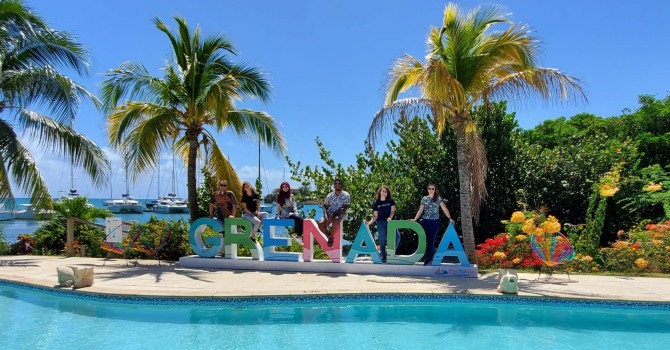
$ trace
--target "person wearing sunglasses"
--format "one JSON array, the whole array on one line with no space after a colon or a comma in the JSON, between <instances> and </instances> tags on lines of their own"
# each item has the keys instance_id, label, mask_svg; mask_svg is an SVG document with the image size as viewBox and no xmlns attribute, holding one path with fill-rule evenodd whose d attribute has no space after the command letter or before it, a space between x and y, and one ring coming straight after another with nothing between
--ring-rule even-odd
<instances>
[{"instance_id":1,"label":"person wearing sunglasses","mask_svg":"<svg viewBox=\"0 0 670 350\"><path fill-rule=\"evenodd\" d=\"M347 211L351 204L350 199L350 194L343 190L343 182L339 179L335 179L333 183L333 192L329 193L326 198L323 205L322 204L324 216L319 225L320 230L328 236L328 245L331 246L334 244L334 236L329 227L335 221L342 221L346 219Z\"/></svg>"},{"instance_id":2,"label":"person wearing sunglasses","mask_svg":"<svg viewBox=\"0 0 670 350\"><path fill-rule=\"evenodd\" d=\"M434 183L430 183L427 188L428 195L423 197L419 208L415 216L411 221L416 221L420 219L420 223L426 235L426 251L424 257L424 265L431 265L435 251L435 243L440 223L440 209L442 210L452 225L454 222L450 213L443 200L439 195L439 191Z\"/></svg>"},{"instance_id":3,"label":"person wearing sunglasses","mask_svg":"<svg viewBox=\"0 0 670 350\"><path fill-rule=\"evenodd\" d=\"M219 183L219 188L213 194L210 200L209 209L209 213L210 217L215 217L224 222L225 219L234 217L237 212L237 202L235 194L231 191L228 190L228 184L226 180L221 180Z\"/></svg>"}]
</instances>

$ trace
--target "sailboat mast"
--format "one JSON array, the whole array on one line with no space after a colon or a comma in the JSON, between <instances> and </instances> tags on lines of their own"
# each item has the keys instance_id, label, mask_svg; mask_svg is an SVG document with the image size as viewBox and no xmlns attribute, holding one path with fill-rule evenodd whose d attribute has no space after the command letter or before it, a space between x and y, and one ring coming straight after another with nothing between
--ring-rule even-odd
<instances>
[{"instance_id":1,"label":"sailboat mast","mask_svg":"<svg viewBox=\"0 0 670 350\"><path fill-rule=\"evenodd\" d=\"M129 197L129 190L128 173L128 166L126 163L125 172L125 181L126 189L125 194L126 192L126 197Z\"/></svg>"},{"instance_id":2,"label":"sailboat mast","mask_svg":"<svg viewBox=\"0 0 670 350\"><path fill-rule=\"evenodd\" d=\"M261 142L259 138L258 147L258 184L261 184Z\"/></svg>"},{"instance_id":3,"label":"sailboat mast","mask_svg":"<svg viewBox=\"0 0 670 350\"><path fill-rule=\"evenodd\" d=\"M71 187L70 191L73 192L71 191L75 190L74 181L74 169L73 158L71 154L70 159L70 171L71 183ZM70 119L70 126L73 130L74 129L74 125L75 119L74 121L74 116L71 116Z\"/></svg>"},{"instance_id":4,"label":"sailboat mast","mask_svg":"<svg viewBox=\"0 0 670 350\"><path fill-rule=\"evenodd\" d=\"M171 194L172 192L172 196L176 196L176 159L174 150L173 149L172 166L172 178L171 182L172 189Z\"/></svg>"},{"instance_id":5,"label":"sailboat mast","mask_svg":"<svg viewBox=\"0 0 670 350\"><path fill-rule=\"evenodd\" d=\"M157 170L157 190L157 198L161 198L160 178L160 158L159 160Z\"/></svg>"}]
</instances>

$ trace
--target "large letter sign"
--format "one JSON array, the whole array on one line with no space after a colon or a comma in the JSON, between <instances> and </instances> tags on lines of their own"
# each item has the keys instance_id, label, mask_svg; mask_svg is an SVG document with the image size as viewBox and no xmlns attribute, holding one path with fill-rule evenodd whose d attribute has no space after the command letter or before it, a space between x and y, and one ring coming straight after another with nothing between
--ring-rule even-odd
<instances>
[{"instance_id":1,"label":"large letter sign","mask_svg":"<svg viewBox=\"0 0 670 350\"><path fill-rule=\"evenodd\" d=\"M327 236L319 230L318 226L315 220L311 219L307 219L303 221L303 240L304 244L303 257L304 261L308 262L313 260L314 252L314 239L317 242L328 256L332 262L340 263L342 259L342 249L341 245L342 229L342 221L334 221L332 225L333 242L333 246L328 246L327 242L328 240Z\"/></svg>"},{"instance_id":2,"label":"large letter sign","mask_svg":"<svg viewBox=\"0 0 670 350\"><path fill-rule=\"evenodd\" d=\"M464 266L470 266L470 264L455 230L454 226L450 222L450 224L442 239L434 256L433 260L431 264L434 266L439 266L442 262L445 257L450 256L454 256L458 258L461 265ZM454 249L449 249L450 244Z\"/></svg>"},{"instance_id":3,"label":"large letter sign","mask_svg":"<svg viewBox=\"0 0 670 350\"><path fill-rule=\"evenodd\" d=\"M425 233L421 225L415 222L406 220L400 221L393 220L388 223L388 232L393 232L393 234L387 234L388 243L387 252L387 260L389 264L406 265L413 265L421 259L425 253L426 239ZM411 255L395 255L395 231L402 228L412 230L418 235L418 249Z\"/></svg>"},{"instance_id":4,"label":"large letter sign","mask_svg":"<svg viewBox=\"0 0 670 350\"><path fill-rule=\"evenodd\" d=\"M290 227L294 226L294 221L289 219L267 219L263 221L263 238L264 248L263 246L264 257L266 261L291 261L302 262L303 258L301 253L289 252L275 252L275 246L291 246L291 238L287 237L276 237L278 227L287 230L283 227Z\"/></svg>"},{"instance_id":5,"label":"large letter sign","mask_svg":"<svg viewBox=\"0 0 670 350\"><path fill-rule=\"evenodd\" d=\"M304 244L302 253L290 252L278 252L274 249L279 246L291 246L291 239L286 235L280 237L279 232L287 232L285 228L294 226L294 221L287 219L265 219L263 231L263 247L257 242L252 242L249 236L252 226L250 222L243 218L230 218L225 220L225 240L218 233L224 229L223 222L213 218L201 218L192 223L189 232L189 241L195 253L200 257L212 258L224 250L226 259L237 259L237 245L242 244L250 249L253 259L261 261L304 262L313 262L315 244L319 245L328 256L331 262L354 264L358 255L368 255L375 264L382 264L374 238L365 222L361 223L345 261L342 258L343 221L333 222L333 246L328 246L328 236L321 232L315 220L306 218L303 223L303 240ZM415 265L425 254L426 236L422 227L417 222L392 220L387 225L387 262L392 265ZM428 263L432 266L430 275L472 277L477 277L477 266L470 264L454 227L450 223L437 249L433 260ZM396 255L395 250L397 245L395 232L400 229L415 231L418 238L418 248L412 255ZM442 263L445 257L456 256L461 264ZM209 237L202 237L206 227L211 227L217 234ZM356 269L365 268L373 265L368 262L360 262Z\"/></svg>"},{"instance_id":6,"label":"large letter sign","mask_svg":"<svg viewBox=\"0 0 670 350\"><path fill-rule=\"evenodd\" d=\"M368 227L365 223L361 223L358 233L352 245L346 260L347 263L354 263L357 256L360 255L370 255L374 263L378 264L382 263L381 259L377 250L375 242L370 231Z\"/></svg>"},{"instance_id":7,"label":"large letter sign","mask_svg":"<svg viewBox=\"0 0 670 350\"><path fill-rule=\"evenodd\" d=\"M221 236L215 237L208 237L203 240L202 234L208 226L212 228L217 233L223 230L223 225L220 220L213 218L200 218L193 222L190 227L189 234L189 243L196 254L202 257L210 258L216 256L219 252L223 244L223 239ZM211 247L207 248L206 244L212 245Z\"/></svg>"},{"instance_id":8,"label":"large letter sign","mask_svg":"<svg viewBox=\"0 0 670 350\"><path fill-rule=\"evenodd\" d=\"M226 258L237 259L237 244L243 245L250 249L253 260L263 260L263 252L258 242L252 242L249 236L252 229L252 226L250 221L243 218L229 218L224 220L226 229L225 246L225 250ZM238 233L237 230L240 226L244 229L242 233Z\"/></svg>"}]
</instances>

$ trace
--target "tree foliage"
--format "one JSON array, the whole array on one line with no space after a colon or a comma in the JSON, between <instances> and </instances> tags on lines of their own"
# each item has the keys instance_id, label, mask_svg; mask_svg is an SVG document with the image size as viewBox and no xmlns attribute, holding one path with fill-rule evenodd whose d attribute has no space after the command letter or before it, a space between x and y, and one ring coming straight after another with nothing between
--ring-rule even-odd
<instances>
[{"instance_id":1,"label":"tree foliage","mask_svg":"<svg viewBox=\"0 0 670 350\"><path fill-rule=\"evenodd\" d=\"M241 195L241 183L235 170L223 153L214 134L229 130L240 137L259 141L281 155L285 153L286 145L278 123L268 113L236 108L234 102L255 97L266 103L269 99L271 90L270 83L259 69L241 64L233 63L229 56L235 56L236 52L231 42L222 35L201 37L199 26L192 32L184 18L175 17L178 28L174 33L161 19L155 18L154 23L158 30L165 34L171 45L172 54L164 69L161 77L153 77L141 63L127 62L108 72L102 86L102 98L107 119L110 143L121 151L124 160L128 166L134 179L156 166L162 151L170 149L181 155L187 170L188 203L192 222L203 214L198 206L198 196L196 180L196 161L199 157L210 173L218 179L227 179L230 187L237 195Z\"/></svg>"},{"instance_id":2,"label":"tree foliage","mask_svg":"<svg viewBox=\"0 0 670 350\"><path fill-rule=\"evenodd\" d=\"M80 103L85 100L98 104L97 98L62 72L69 71L83 75L87 74L89 65L89 54L70 34L50 28L42 18L36 14L20 0L0 0L0 201L13 204L14 197L10 182L16 185L21 191L30 195L31 203L38 208L51 208L52 200L44 178L27 147L20 138L30 139L43 149L58 156L68 157L74 166L81 167L97 187L106 184L109 169L108 161L99 147L91 140L73 129L71 123L77 115Z\"/></svg>"}]
</instances>

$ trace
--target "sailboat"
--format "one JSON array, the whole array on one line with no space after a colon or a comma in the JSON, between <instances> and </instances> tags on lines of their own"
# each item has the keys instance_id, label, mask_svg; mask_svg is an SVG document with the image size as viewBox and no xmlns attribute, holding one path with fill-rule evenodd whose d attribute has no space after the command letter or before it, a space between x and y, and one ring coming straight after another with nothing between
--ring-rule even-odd
<instances>
[{"instance_id":1,"label":"sailboat","mask_svg":"<svg viewBox=\"0 0 670 350\"><path fill-rule=\"evenodd\" d=\"M260 202L259 211L262 212L267 212L269 216L273 213L274 209L274 203L267 203L263 201L261 203L262 198L259 198L259 204ZM261 174L261 144L259 139L258 148L258 183L262 183ZM267 182L266 180L266 184L267 186Z\"/></svg>"},{"instance_id":2,"label":"sailboat","mask_svg":"<svg viewBox=\"0 0 670 350\"><path fill-rule=\"evenodd\" d=\"M80 195L75 185L74 170L74 164L70 156L70 175L71 185L68 193L66 195L63 191L59 191L59 200L64 201L69 199L78 198ZM74 117L71 117L70 122L70 127L74 130ZM90 208L95 207L87 201L86 206Z\"/></svg>"},{"instance_id":3,"label":"sailboat","mask_svg":"<svg viewBox=\"0 0 670 350\"><path fill-rule=\"evenodd\" d=\"M172 178L171 183L171 192L166 196L159 198L157 202L153 207L154 212L159 213L188 213L189 209L185 200L176 196L176 170L175 166L176 164L174 154L173 157Z\"/></svg>"},{"instance_id":4,"label":"sailboat","mask_svg":"<svg viewBox=\"0 0 670 350\"><path fill-rule=\"evenodd\" d=\"M143 213L145 210L145 206L138 201L132 198L129 193L129 185L127 168L126 166L125 177L126 190L121 199L115 199L105 200L102 204L107 206L107 209L113 213Z\"/></svg>"}]
</instances>

